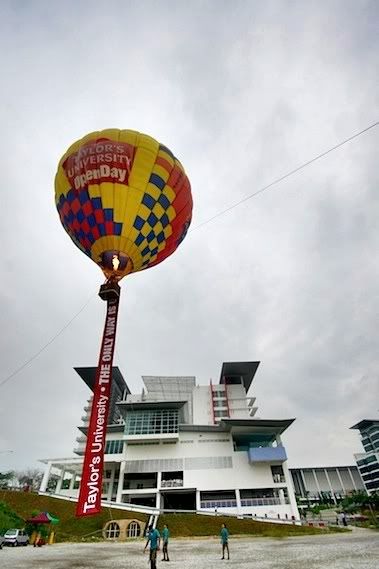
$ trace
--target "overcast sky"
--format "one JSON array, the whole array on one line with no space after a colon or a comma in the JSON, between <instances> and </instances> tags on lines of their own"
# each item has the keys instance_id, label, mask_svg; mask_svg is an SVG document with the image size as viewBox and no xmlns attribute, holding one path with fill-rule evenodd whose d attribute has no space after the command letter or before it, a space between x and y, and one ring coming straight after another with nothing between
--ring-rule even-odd
<instances>
[{"instance_id":1,"label":"overcast sky","mask_svg":"<svg viewBox=\"0 0 379 569\"><path fill-rule=\"evenodd\" d=\"M17 2L2 0L0 5L1 241L2 246L0 382L42 348L89 300L85 309L42 354L0 388L0 470L38 465L38 458L71 456L83 405L90 393L72 367L96 366L106 306L96 295L103 278L99 268L77 249L64 231L55 208L53 182L59 158L73 141L94 130L112 127L136 129L150 134L173 150L184 165L193 187L194 213L191 231L175 254L159 266L123 280L115 364L119 366L133 392L142 391L141 375L195 375L201 385L218 380L223 361L262 361L252 386L261 418L297 418L284 437L291 467L353 464L353 453L362 451L358 433L348 428L363 418L379 418L379 269L378 126L273 188L197 230L199 224L316 155L378 120L379 6L375 1L134 1Z\"/></svg>"}]
</instances>

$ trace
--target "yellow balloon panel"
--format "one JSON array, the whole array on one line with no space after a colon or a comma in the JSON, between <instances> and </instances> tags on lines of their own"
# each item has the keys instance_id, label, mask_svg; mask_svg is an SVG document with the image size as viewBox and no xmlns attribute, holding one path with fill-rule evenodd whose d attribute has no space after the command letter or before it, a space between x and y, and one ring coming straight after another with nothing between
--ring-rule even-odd
<instances>
[{"instance_id":1,"label":"yellow balloon panel","mask_svg":"<svg viewBox=\"0 0 379 569\"><path fill-rule=\"evenodd\" d=\"M120 265L115 275L118 279L125 274L147 268L160 262L174 251L186 235L192 216L192 200L189 182L182 166L169 149L151 137L131 130L108 129L91 133L71 145L60 161L55 181L56 203L63 226L75 244L100 266L108 277L113 269L113 258L119 257Z\"/></svg>"}]
</instances>

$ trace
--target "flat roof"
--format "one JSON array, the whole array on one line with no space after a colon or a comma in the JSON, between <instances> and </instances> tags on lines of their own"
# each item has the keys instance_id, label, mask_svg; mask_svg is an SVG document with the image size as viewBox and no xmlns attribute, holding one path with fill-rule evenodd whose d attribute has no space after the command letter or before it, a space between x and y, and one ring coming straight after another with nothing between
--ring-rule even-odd
<instances>
[{"instance_id":1,"label":"flat roof","mask_svg":"<svg viewBox=\"0 0 379 569\"><path fill-rule=\"evenodd\" d=\"M349 428L352 429L362 429L375 425L379 425L379 420L375 419L377 420L371 419L373 420L368 419L364 419L359 422L351 427Z\"/></svg>"},{"instance_id":2,"label":"flat roof","mask_svg":"<svg viewBox=\"0 0 379 569\"><path fill-rule=\"evenodd\" d=\"M242 378L243 383L245 387L246 393L247 393L249 389L254 378L256 372L260 363L259 361L254 361L250 362L224 362L222 366L219 383L221 384L225 383L225 376L233 376Z\"/></svg>"},{"instance_id":3,"label":"flat roof","mask_svg":"<svg viewBox=\"0 0 379 569\"><path fill-rule=\"evenodd\" d=\"M94 392L95 376L96 378L97 367L74 367L74 369L79 375L90 389ZM129 395L130 391L126 382L119 368L116 366L112 368L112 382L116 383L120 390L122 391L126 390Z\"/></svg>"},{"instance_id":4,"label":"flat roof","mask_svg":"<svg viewBox=\"0 0 379 569\"><path fill-rule=\"evenodd\" d=\"M188 391L192 391L196 384L196 380L195 376L150 376L143 375L142 379L148 391L161 391L186 389Z\"/></svg>"}]
</instances>

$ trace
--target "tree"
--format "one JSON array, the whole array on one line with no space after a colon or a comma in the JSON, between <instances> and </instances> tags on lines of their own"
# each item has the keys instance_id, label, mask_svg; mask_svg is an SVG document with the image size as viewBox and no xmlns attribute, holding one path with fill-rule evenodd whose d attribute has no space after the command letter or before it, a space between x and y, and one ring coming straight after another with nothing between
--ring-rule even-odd
<instances>
[{"instance_id":1,"label":"tree","mask_svg":"<svg viewBox=\"0 0 379 569\"><path fill-rule=\"evenodd\" d=\"M16 474L12 471L7 471L9 472L0 473L0 489L8 489L15 475Z\"/></svg>"},{"instance_id":2,"label":"tree","mask_svg":"<svg viewBox=\"0 0 379 569\"><path fill-rule=\"evenodd\" d=\"M354 513L358 511L362 511L364 509L369 509L374 525L377 525L377 521L375 511L379 509L379 494L376 492L370 495L363 491L353 491L350 495L345 497L341 504L342 510L349 512Z\"/></svg>"},{"instance_id":3,"label":"tree","mask_svg":"<svg viewBox=\"0 0 379 569\"><path fill-rule=\"evenodd\" d=\"M29 468L23 471L19 471L14 474L18 482L21 487L29 489L33 491L38 491L42 480L43 474L42 470Z\"/></svg>"}]
</instances>

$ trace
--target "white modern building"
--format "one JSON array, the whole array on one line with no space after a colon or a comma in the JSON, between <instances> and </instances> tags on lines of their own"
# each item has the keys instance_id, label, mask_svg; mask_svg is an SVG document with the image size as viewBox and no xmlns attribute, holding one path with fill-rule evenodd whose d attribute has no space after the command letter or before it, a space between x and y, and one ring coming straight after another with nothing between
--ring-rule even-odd
<instances>
[{"instance_id":1,"label":"white modern building","mask_svg":"<svg viewBox=\"0 0 379 569\"><path fill-rule=\"evenodd\" d=\"M368 494L379 492L379 420L364 419L350 428L359 430L361 437L361 441L365 452L356 454L354 456L361 476Z\"/></svg>"},{"instance_id":2,"label":"white modern building","mask_svg":"<svg viewBox=\"0 0 379 569\"><path fill-rule=\"evenodd\" d=\"M307 505L309 501L315 503L325 500L329 500L336 504L351 493L365 490L365 488L357 466L353 465L339 466L295 468L289 468L292 479L296 495L301 503Z\"/></svg>"},{"instance_id":3,"label":"white modern building","mask_svg":"<svg viewBox=\"0 0 379 569\"><path fill-rule=\"evenodd\" d=\"M218 382L207 385L197 385L195 377L173 377L143 376L144 387L139 395L131 394L118 368L113 368L111 410L107 430L102 499L113 504L131 504L151 507L161 510L179 510L215 511L243 515L281 519L299 519L291 477L287 465L287 457L281 436L295 419L261 419L256 417L257 409L250 387L260 362L234 362L223 364ZM46 468L40 491L49 491L58 495L77 497L92 401L91 396L85 407L75 452L78 457L44 460ZM94 385L95 368L75 368L90 388Z\"/></svg>"}]
</instances>

